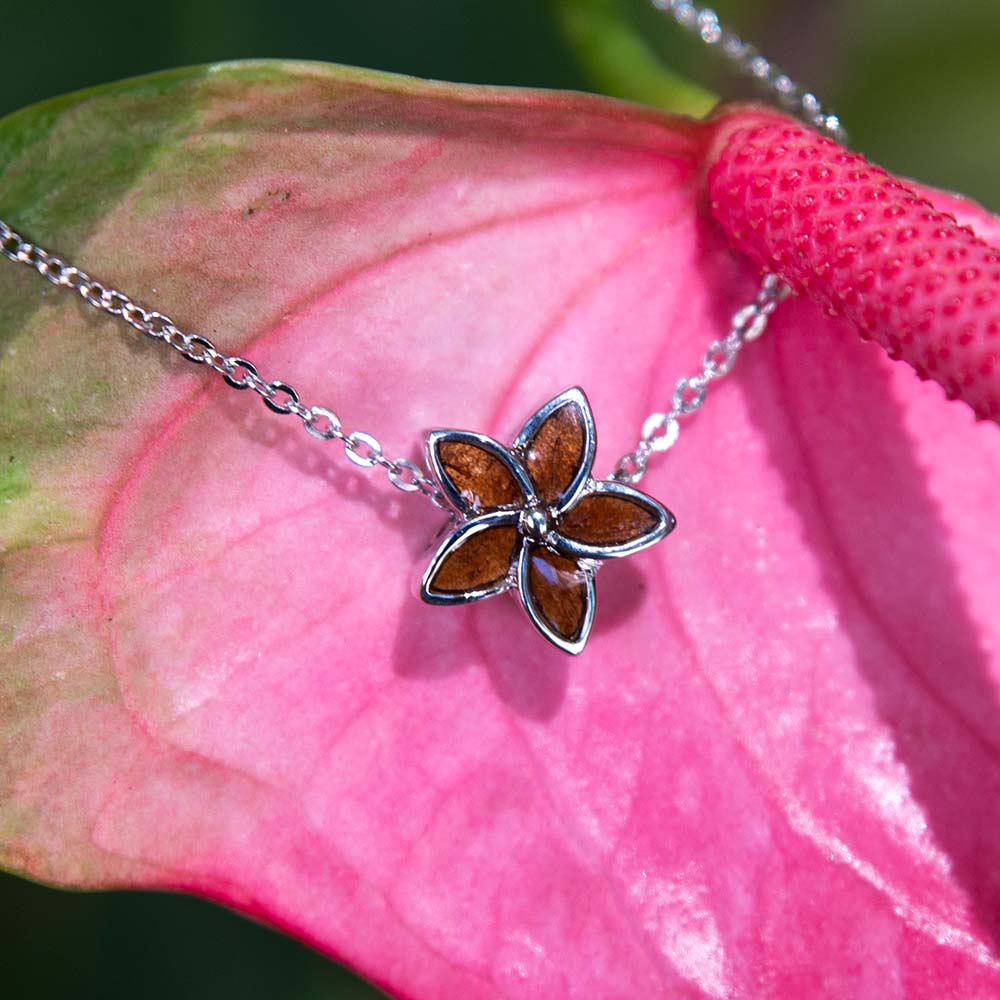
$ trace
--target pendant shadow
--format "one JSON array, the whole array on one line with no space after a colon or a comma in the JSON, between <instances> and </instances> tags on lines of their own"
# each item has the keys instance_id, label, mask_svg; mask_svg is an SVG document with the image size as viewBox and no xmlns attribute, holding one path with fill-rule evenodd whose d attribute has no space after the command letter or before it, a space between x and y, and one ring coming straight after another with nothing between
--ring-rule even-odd
<instances>
[{"instance_id":1,"label":"pendant shadow","mask_svg":"<svg viewBox=\"0 0 1000 1000\"><path fill-rule=\"evenodd\" d=\"M393 662L394 669L399 676L424 680L439 679L482 664L495 694L517 715L543 723L556 716L564 700L571 670L589 656L598 655L591 644L576 658L549 645L532 627L514 593L499 595L471 605L451 608L432 607L417 600L407 606L397 630ZM590 641L625 626L645 600L647 587L641 570L625 561L611 561L597 574L598 611ZM428 562L434 547L428 545L422 561Z\"/></svg>"},{"instance_id":2,"label":"pendant shadow","mask_svg":"<svg viewBox=\"0 0 1000 1000\"><path fill-rule=\"evenodd\" d=\"M397 628L392 667L400 677L432 681L483 665L491 686L501 701L520 716L542 722L552 719L557 713L566 693L570 656L550 646L536 634L516 601L508 594L502 594L467 606L435 607L423 603L417 598L407 605Z\"/></svg>"},{"instance_id":3,"label":"pendant shadow","mask_svg":"<svg viewBox=\"0 0 1000 1000\"><path fill-rule=\"evenodd\" d=\"M1000 856L993 833L1000 825L1000 708L989 674L989 659L966 608L957 568L946 544L947 514L929 494L914 442L891 392L883 358L872 346L861 343L852 327L800 312L815 309L806 302L792 302L779 311L767 339L755 345L736 380L747 395L752 418L767 442L769 460L784 478L786 497L799 514L803 541L816 554L826 591L836 606L839 625L852 644L857 668L870 686L878 714L892 735L896 757L908 773L911 794L923 810L932 838L949 859L954 878L963 889L979 927L995 947L1000 942ZM862 552L831 499L840 483L864 497L865 523L855 527L879 542ZM833 389L791 392L789 372L800 380L803 363L835 385ZM832 419L837 419L840 448L820 450L815 442ZM837 394L838 387L857 394L858 405ZM798 333L817 330L816 338L804 345Z\"/></svg>"},{"instance_id":4,"label":"pendant shadow","mask_svg":"<svg viewBox=\"0 0 1000 1000\"><path fill-rule=\"evenodd\" d=\"M297 417L273 414L251 390L237 392L225 387L226 392L216 392L211 402L222 417L231 423L243 439L266 447L270 455L276 456L298 472L317 479L334 490L341 499L362 504L374 513L385 526L403 533L412 556L423 546L422 538L435 518L435 511L426 501L393 488L386 479L384 471L353 467L345 457L343 445L337 441L320 441L306 434ZM414 453L410 458L417 461L420 456Z\"/></svg>"}]
</instances>

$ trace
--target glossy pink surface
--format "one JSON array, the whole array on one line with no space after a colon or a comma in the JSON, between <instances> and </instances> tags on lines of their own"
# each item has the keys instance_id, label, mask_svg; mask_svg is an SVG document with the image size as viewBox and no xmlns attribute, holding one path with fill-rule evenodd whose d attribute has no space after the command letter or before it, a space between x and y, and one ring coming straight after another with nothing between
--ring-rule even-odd
<instances>
[{"instance_id":1,"label":"glossy pink surface","mask_svg":"<svg viewBox=\"0 0 1000 1000\"><path fill-rule=\"evenodd\" d=\"M440 515L346 464L339 446L321 444L198 368L166 361L110 324L100 330L112 377L137 379L73 445L42 448L35 479L73 511L70 527L21 528L4 561L4 614L12 635L3 676L2 856L6 865L58 883L178 887L228 903L314 943L401 996L427 998L983 998L1000 996L1000 802L999 433L805 300L788 303L642 485L676 513L679 527L664 543L598 574L598 619L586 652L575 660L547 647L505 599L459 610L424 606L413 595ZM158 304L381 439L391 454L415 454L422 428L463 426L506 439L537 404L572 383L586 387L598 424L597 472L606 472L758 283L704 212L702 182L710 128L599 99L437 87L320 67L287 66L281 83L211 75L199 87L190 126L114 205L76 258ZM22 352L89 342L81 312L54 291L13 342ZM42 295L43 285L2 274L3 294ZM1000 225L974 206L957 205L986 234ZM229 144L231 158L206 169L205 151Z\"/></svg>"}]
</instances>

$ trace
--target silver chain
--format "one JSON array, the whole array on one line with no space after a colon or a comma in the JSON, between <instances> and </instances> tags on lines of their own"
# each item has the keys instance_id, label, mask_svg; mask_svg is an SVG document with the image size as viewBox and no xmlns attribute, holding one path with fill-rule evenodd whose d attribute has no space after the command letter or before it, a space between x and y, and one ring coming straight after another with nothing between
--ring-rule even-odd
<instances>
[{"instance_id":1,"label":"silver chain","mask_svg":"<svg viewBox=\"0 0 1000 1000\"><path fill-rule=\"evenodd\" d=\"M734 313L727 336L710 344L704 356L700 373L680 379L675 386L669 411L651 413L643 423L640 440L632 451L622 456L616 464L613 475L618 481L635 484L645 476L650 456L669 450L677 441L680 430L680 419L696 412L705 402L709 383L726 375L731 371L744 344L760 337L766 328L770 317L781 300L790 294L790 289L774 275L767 274L754 300Z\"/></svg>"},{"instance_id":2,"label":"silver chain","mask_svg":"<svg viewBox=\"0 0 1000 1000\"><path fill-rule=\"evenodd\" d=\"M838 116L825 110L816 95L801 88L779 67L721 23L715 11L707 7L700 7L685 0L650 0L653 7L670 16L679 26L698 35L705 46L714 51L725 60L736 73L752 78L768 96L818 130L841 142L845 142L847 137Z\"/></svg>"},{"instance_id":3,"label":"silver chain","mask_svg":"<svg viewBox=\"0 0 1000 1000\"><path fill-rule=\"evenodd\" d=\"M230 386L238 390L253 389L273 413L298 416L308 434L322 441L342 441L347 459L360 468L383 468L391 485L404 492L422 494L444 510L449 507L426 470L406 458L388 459L376 437L361 430L346 432L338 415L326 407L301 403L297 390L281 380L266 380L249 360L221 353L207 337L183 332L167 315L144 308L122 292L105 286L80 270L24 239L0 218L0 252L10 260L30 266L54 285L75 290L91 307L121 319L139 331L170 346L190 362L212 368ZM711 382L728 374L744 344L762 335L775 308L790 291L776 276L767 274L754 300L735 313L727 336L710 344L698 373L681 379L675 387L669 410L652 413L643 423L639 443L616 463L613 477L621 482L636 483L645 475L651 455L669 450L679 437L680 420L701 408ZM838 117L825 111L814 94L802 91L782 70L721 25L715 11L680 0L650 0L655 8L671 16L678 24L697 33L706 45L717 50L740 72L753 78L772 96L817 129L842 142L845 136Z\"/></svg>"},{"instance_id":4,"label":"silver chain","mask_svg":"<svg viewBox=\"0 0 1000 1000\"><path fill-rule=\"evenodd\" d=\"M254 364L243 358L222 353L206 337L183 332L167 315L146 309L121 292L107 287L84 272L26 241L5 222L0 219L0 252L10 260L30 266L54 285L75 290L91 307L120 318L140 332L162 341L193 363L207 366L220 375L229 386L239 390L253 389L273 413L297 416L309 434L321 441L336 440L343 443L346 457L359 468L384 468L391 485L404 492L423 494L445 510L448 506L433 481L419 465L405 458L391 459L385 456L381 443L371 434L357 430L346 432L339 417L327 407L301 404L298 392L286 382L262 378Z\"/></svg>"},{"instance_id":5,"label":"silver chain","mask_svg":"<svg viewBox=\"0 0 1000 1000\"><path fill-rule=\"evenodd\" d=\"M735 311L727 336L710 344L703 359L701 371L694 375L682 378L676 383L669 410L650 414L645 421L636 447L618 460L613 473L615 480L634 484L644 477L651 455L669 450L678 440L681 419L697 411L704 404L709 384L730 372L744 344L763 335L774 309L791 291L775 275L765 274L754 301ZM653 7L671 16L680 26L697 34L705 45L721 54L736 71L753 78L770 96L818 130L842 142L846 135L837 116L826 111L813 93L803 91L787 74L722 24L714 10L681 0L651 0Z\"/></svg>"}]
</instances>

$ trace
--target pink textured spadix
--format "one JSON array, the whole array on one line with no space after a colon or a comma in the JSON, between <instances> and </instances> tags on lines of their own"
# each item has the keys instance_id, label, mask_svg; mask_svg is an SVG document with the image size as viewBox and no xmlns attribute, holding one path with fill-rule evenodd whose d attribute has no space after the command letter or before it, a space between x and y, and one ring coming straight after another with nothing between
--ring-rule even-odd
<instances>
[{"instance_id":1,"label":"pink textured spadix","mask_svg":"<svg viewBox=\"0 0 1000 1000\"><path fill-rule=\"evenodd\" d=\"M971 225L961 223L947 205L935 204L932 194L891 175L829 139L780 115L768 114L726 116L717 133L707 182L711 209L737 249L825 307L829 315L849 317L865 337L876 339L893 357L907 361L922 379L931 378L943 385L948 397L966 400L980 419L1000 419L1000 251Z\"/></svg>"},{"instance_id":2,"label":"pink textured spadix","mask_svg":"<svg viewBox=\"0 0 1000 1000\"><path fill-rule=\"evenodd\" d=\"M540 641L511 599L451 610L421 604L416 590L442 519L438 510L347 464L342 451L113 320L97 318L25 267L0 266L0 858L5 866L57 884L181 888L226 903L309 941L407 999L631 1000L650 997L772 1000L994 1000L1000 993L1000 535L997 531L1000 436L803 296L782 305L766 338L753 343L642 486L678 516L671 538L597 574L599 616L585 652L574 661ZM733 249L709 210L704 181L721 133L763 113L700 123L587 96L431 84L313 64L266 63L188 70L78 96L0 123L0 215L46 246L296 388L381 440L388 454L417 456L423 430L464 426L509 441L527 414L570 384L586 387L598 428L597 472L603 477L759 285L758 267ZM928 197L988 235L1000 227L984 210L930 191Z\"/></svg>"}]
</instances>

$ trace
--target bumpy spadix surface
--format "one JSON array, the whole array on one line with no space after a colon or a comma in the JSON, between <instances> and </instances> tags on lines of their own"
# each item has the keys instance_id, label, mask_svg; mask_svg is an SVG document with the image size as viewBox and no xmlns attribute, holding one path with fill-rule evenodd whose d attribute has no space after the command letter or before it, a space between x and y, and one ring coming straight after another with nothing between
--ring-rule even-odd
<instances>
[{"instance_id":1,"label":"bumpy spadix surface","mask_svg":"<svg viewBox=\"0 0 1000 1000\"><path fill-rule=\"evenodd\" d=\"M440 515L345 463L339 445L320 443L207 372L97 316L21 267L0 266L0 538L2 542L0 854L6 867L63 885L180 887L225 902L309 940L404 997L984 998L1000 994L1000 796L999 433L807 301L789 302L642 486L676 512L679 528L665 544L599 573L600 615L585 654L573 661L542 643L511 600L452 610L422 605L413 593ZM320 66L270 64L161 75L32 110L0 124L0 214L41 242L337 411L348 426L375 432L391 454L412 455L424 427L470 427L506 440L524 413L571 384L585 386L596 414L602 475L757 285L753 264L729 250L704 193L718 123L694 124L600 99L437 86ZM995 244L1000 226L977 207L930 194Z\"/></svg>"}]
</instances>

